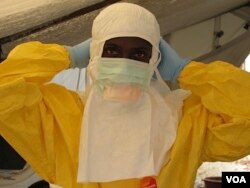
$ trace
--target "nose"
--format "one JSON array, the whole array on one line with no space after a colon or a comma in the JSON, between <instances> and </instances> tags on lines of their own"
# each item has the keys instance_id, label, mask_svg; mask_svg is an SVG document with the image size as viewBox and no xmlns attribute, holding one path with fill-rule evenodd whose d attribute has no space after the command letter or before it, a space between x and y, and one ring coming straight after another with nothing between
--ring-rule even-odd
<instances>
[{"instance_id":1,"label":"nose","mask_svg":"<svg viewBox=\"0 0 250 188\"><path fill-rule=\"evenodd\" d=\"M122 53L122 57L121 58L133 59L132 58L132 56L129 50L124 49Z\"/></svg>"}]
</instances>

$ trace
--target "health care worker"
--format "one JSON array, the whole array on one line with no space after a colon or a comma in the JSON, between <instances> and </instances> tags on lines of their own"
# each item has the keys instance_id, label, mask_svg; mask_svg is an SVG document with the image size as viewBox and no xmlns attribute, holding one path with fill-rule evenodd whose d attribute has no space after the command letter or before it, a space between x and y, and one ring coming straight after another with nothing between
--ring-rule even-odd
<instances>
[{"instance_id":1,"label":"health care worker","mask_svg":"<svg viewBox=\"0 0 250 188\"><path fill-rule=\"evenodd\" d=\"M88 66L88 88L84 94L80 95L61 86L49 82L55 74L69 67L70 61L68 52L64 47L53 44L42 44L38 42L31 42L17 46L0 66L0 133L23 157L34 169L40 176L50 183L66 188L122 188L157 187L162 188L193 187L197 169L205 161L231 161L244 157L250 153L250 82L250 74L227 63L218 61L207 64L192 61L182 70L178 79L182 89L171 92L161 79L157 67L160 55L158 49L160 38L159 26L154 16L143 8L137 5L125 3L118 3L110 6L102 11L94 21L92 31L92 39L90 51L90 62ZM112 44L122 51L117 54L128 54L135 49L145 48L146 53L135 53L131 56L112 57L118 52L113 50ZM140 61L146 54L145 59Z\"/></svg>"}]
</instances>

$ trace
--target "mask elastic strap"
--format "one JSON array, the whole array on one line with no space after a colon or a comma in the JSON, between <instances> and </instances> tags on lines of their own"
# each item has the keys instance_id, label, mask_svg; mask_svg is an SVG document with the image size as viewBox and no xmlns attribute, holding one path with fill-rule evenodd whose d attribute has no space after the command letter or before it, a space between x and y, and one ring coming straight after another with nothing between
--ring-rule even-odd
<instances>
[{"instance_id":1,"label":"mask elastic strap","mask_svg":"<svg viewBox=\"0 0 250 188\"><path fill-rule=\"evenodd\" d=\"M163 96L167 95L171 90L170 89L166 83L162 78L160 74L158 69L156 67L154 71L155 72L156 78L158 80L156 80L158 88L158 89Z\"/></svg>"},{"instance_id":2,"label":"mask elastic strap","mask_svg":"<svg viewBox=\"0 0 250 188\"><path fill-rule=\"evenodd\" d=\"M154 70L156 77L156 81L155 79L154 84L157 89L161 94L162 96L166 96L170 91L170 89L166 83L162 78L159 72L158 68L157 68L161 60L161 53L159 49L155 46L153 46L152 57L149 64L152 64L154 66Z\"/></svg>"},{"instance_id":3,"label":"mask elastic strap","mask_svg":"<svg viewBox=\"0 0 250 188\"><path fill-rule=\"evenodd\" d=\"M171 90L170 89L164 80L163 80L157 67L158 67L158 65L161 59L161 54L158 48L155 48L159 55L158 59L155 65L154 66L154 70L156 77L156 81L154 82L157 89L161 94L162 96L166 96Z\"/></svg>"}]
</instances>

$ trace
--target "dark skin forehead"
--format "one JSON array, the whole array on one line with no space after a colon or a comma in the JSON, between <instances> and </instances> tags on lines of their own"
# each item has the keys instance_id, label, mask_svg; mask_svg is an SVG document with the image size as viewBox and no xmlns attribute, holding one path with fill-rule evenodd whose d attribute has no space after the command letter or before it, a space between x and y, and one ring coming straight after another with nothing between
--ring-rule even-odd
<instances>
[{"instance_id":1,"label":"dark skin forehead","mask_svg":"<svg viewBox=\"0 0 250 188\"><path fill-rule=\"evenodd\" d=\"M118 38L113 38L106 41L104 45L102 56L102 57L121 58L125 58L137 60L142 62L149 63L152 53L152 45L147 41L141 38L137 37L116 37Z\"/></svg>"}]
</instances>

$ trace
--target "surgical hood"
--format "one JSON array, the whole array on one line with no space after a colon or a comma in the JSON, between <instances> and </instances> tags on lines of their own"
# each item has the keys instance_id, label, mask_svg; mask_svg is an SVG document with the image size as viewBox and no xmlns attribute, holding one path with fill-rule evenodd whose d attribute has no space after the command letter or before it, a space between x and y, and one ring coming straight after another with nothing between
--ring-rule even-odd
<instances>
[{"instance_id":1,"label":"surgical hood","mask_svg":"<svg viewBox=\"0 0 250 188\"><path fill-rule=\"evenodd\" d=\"M160 30L159 25L154 15L143 7L134 4L128 3L116 3L106 8L102 11L99 14L95 19L93 23L92 30L92 41L90 51L90 55L91 59L98 56L101 56L103 46L106 40L113 38L120 37L138 37L143 39L151 43L153 47L153 51L152 58L155 63L158 59L159 46L160 36Z\"/></svg>"}]
</instances>

